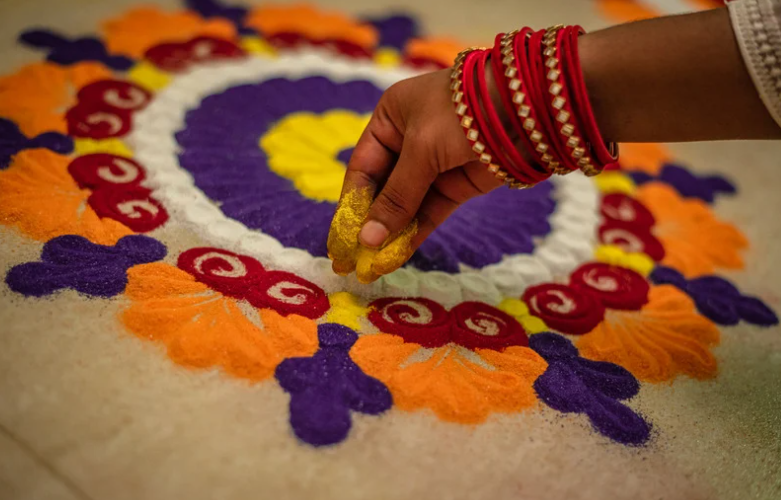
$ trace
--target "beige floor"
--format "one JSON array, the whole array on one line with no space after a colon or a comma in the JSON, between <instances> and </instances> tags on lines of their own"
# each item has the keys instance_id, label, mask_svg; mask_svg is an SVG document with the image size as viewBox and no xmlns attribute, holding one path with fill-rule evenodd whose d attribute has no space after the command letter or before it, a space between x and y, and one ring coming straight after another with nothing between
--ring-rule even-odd
<instances>
[{"instance_id":1,"label":"beige floor","mask_svg":"<svg viewBox=\"0 0 781 500\"><path fill-rule=\"evenodd\" d=\"M287 397L275 384L248 385L212 372L192 372L176 367L153 345L139 341L122 330L114 318L120 301L87 301L68 291L38 302L22 300L0 283L0 499L137 500L279 498L379 498L678 499L781 499L781 330L743 326L724 330L722 345L716 349L722 371L716 383L679 381L670 386L644 387L632 405L648 415L659 433L650 446L641 450L623 448L595 435L582 417L564 417L546 410L510 417L496 417L476 428L442 424L427 414L392 412L381 418L356 417L352 437L336 449L316 450L295 445L286 418ZM781 311L781 144L761 143L726 144L673 145L675 153L697 170L729 173L739 184L740 196L720 200L715 211L743 229L752 242L746 272L732 275L737 283ZM418 14L431 34L460 34L464 40L489 40L493 33L523 24L579 23L593 29L605 23L595 17L590 0L503 1L379 1L363 8L359 2L346 0L321 3L354 13L381 12L392 6ZM137 3L131 0L0 0L0 73L41 56L15 46L13 37L22 28L40 24L73 34L89 32L103 19ZM5 230L0 231L0 270L37 257L41 247ZM164 235L170 243L189 238L172 230Z\"/></svg>"}]
</instances>

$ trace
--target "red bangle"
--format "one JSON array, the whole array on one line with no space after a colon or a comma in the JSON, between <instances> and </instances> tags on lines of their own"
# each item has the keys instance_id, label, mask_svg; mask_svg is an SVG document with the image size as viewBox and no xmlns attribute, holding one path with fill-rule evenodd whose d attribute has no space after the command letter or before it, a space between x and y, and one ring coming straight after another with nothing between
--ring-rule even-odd
<instances>
[{"instance_id":1,"label":"red bangle","mask_svg":"<svg viewBox=\"0 0 781 500\"><path fill-rule=\"evenodd\" d=\"M567 56L567 63L570 69L567 73L567 77L575 97L573 105L582 125L583 138L593 151L593 161L596 171L591 173L592 176L605 168L612 168L618 162L618 145L613 142L606 144L599 131L585 84L579 56L578 45L579 30L571 30L569 43L570 49Z\"/></svg>"},{"instance_id":2,"label":"red bangle","mask_svg":"<svg viewBox=\"0 0 781 500\"><path fill-rule=\"evenodd\" d=\"M527 183L534 183L544 179L532 178L531 168L527 161L522 157L509 137L493 104L487 85L485 68L488 63L489 51L481 53L476 62L477 79L481 100L481 104L490 124L490 131L495 133L498 144L497 154L503 155L500 162L510 174L522 182Z\"/></svg>"},{"instance_id":3,"label":"red bangle","mask_svg":"<svg viewBox=\"0 0 781 500\"><path fill-rule=\"evenodd\" d=\"M565 152L583 172L592 175L596 172L589 155L590 149L581 138L579 123L574 110L568 84L564 75L568 69L569 36L570 32L579 30L579 27L568 27L560 30L556 36L555 45L547 43L543 53L546 68L547 88L547 101L551 115L555 117L554 125L559 136L559 140L563 145ZM548 33L553 33L552 29L548 29Z\"/></svg>"},{"instance_id":4,"label":"red bangle","mask_svg":"<svg viewBox=\"0 0 781 500\"><path fill-rule=\"evenodd\" d=\"M471 88L473 83L468 80L465 70L467 62L477 48L469 48L458 54L451 72L451 82L452 100L454 104L456 113L464 130L467 139L472 147L473 152L477 154L480 162L485 164L489 172L493 173L496 177L503 180L507 179L507 173L497 165L492 163L493 155L487 145L480 140L480 133L476 127L474 115L470 109L467 91ZM504 181L512 188L529 187L518 183Z\"/></svg>"},{"instance_id":5,"label":"red bangle","mask_svg":"<svg viewBox=\"0 0 781 500\"><path fill-rule=\"evenodd\" d=\"M496 154L502 150L496 140L496 136L489 127L481 108L480 102L475 83L475 65L482 64L482 60L486 51L475 52L469 54L464 62L464 72L463 76L464 86L464 92L469 106L473 111L473 115L477 123L473 130L478 130L485 144L485 150L491 157L493 163L500 168L495 172L489 167L496 177L504 181L507 185L512 185L514 181L524 185L516 187L528 187L528 183L515 179L512 174L508 172L508 166L501 156Z\"/></svg>"},{"instance_id":6,"label":"red bangle","mask_svg":"<svg viewBox=\"0 0 781 500\"><path fill-rule=\"evenodd\" d=\"M535 146L533 152L539 155L540 160L549 173L559 172L560 164L550 149L550 139L545 132L535 102L535 91L529 67L527 42L532 31L528 28L523 28L508 44L512 49L513 59L506 58L503 62L517 70L517 81L509 80L509 89L514 92L512 101L516 104L516 114L523 119L522 126L529 139Z\"/></svg>"},{"instance_id":7,"label":"red bangle","mask_svg":"<svg viewBox=\"0 0 781 500\"><path fill-rule=\"evenodd\" d=\"M551 82L550 77L555 73L544 65L543 58L556 51L556 43L562 30L562 26L556 26L535 33L530 41L530 68L535 85L536 104L542 108L540 112L543 118L543 125L550 138L551 144L554 154L561 163L562 167L558 173L565 174L578 169L577 163L569 154L558 130L557 126L563 116L559 113L551 114L548 104L548 87Z\"/></svg>"},{"instance_id":8,"label":"red bangle","mask_svg":"<svg viewBox=\"0 0 781 500\"><path fill-rule=\"evenodd\" d=\"M537 182L547 179L550 175L546 168L541 166L542 155L535 151L535 145L529 137L531 131L524 130L522 123L523 118L519 115L516 107L513 103L513 94L523 92L523 86L514 60L508 60L506 64L504 59L515 51L511 45L513 38L519 32L515 31L504 35L497 35L491 57L492 67L498 91L515 133L528 153L537 158L537 162L528 163L528 175ZM523 100L520 100L520 105L523 105Z\"/></svg>"}]
</instances>

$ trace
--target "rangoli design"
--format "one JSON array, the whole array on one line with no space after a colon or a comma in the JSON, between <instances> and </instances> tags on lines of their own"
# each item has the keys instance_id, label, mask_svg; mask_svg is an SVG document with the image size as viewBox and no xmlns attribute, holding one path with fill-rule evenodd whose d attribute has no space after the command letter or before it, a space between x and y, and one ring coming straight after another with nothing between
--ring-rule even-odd
<instances>
[{"instance_id":1,"label":"rangoli design","mask_svg":"<svg viewBox=\"0 0 781 500\"><path fill-rule=\"evenodd\" d=\"M289 396L290 426L297 439L312 446L335 445L349 438L354 414L375 416L390 412L423 412L443 422L478 425L492 415L537 411L544 405L558 412L578 414L610 442L644 446L660 428L632 408L632 398L644 384L669 384L681 376L704 381L718 376L719 362L711 350L729 330L716 327L744 322L767 326L779 323L771 307L718 276L719 270L740 270L748 242L739 230L716 216L710 206L737 190L727 178L692 174L658 145L625 146L621 168L590 179L577 174L555 178L521 193L501 189L466 204L440 227L404 267L369 286L332 274L324 245L347 161L384 88L426 69L446 68L460 47L456 41L422 37L414 19L404 16L359 19L302 6L234 7L211 0L191 0L176 13L141 7L105 22L97 35L71 39L40 28L20 35L20 42L41 51L46 58L0 80L0 224L44 245L38 261L16 264L4 277L11 290L37 301L73 289L87 300L116 300L122 308L116 320L141 341L157 343L174 363L191 369L221 369L227 376L281 387ZM197 244L172 253L173 231L188 233Z\"/></svg>"}]
</instances>

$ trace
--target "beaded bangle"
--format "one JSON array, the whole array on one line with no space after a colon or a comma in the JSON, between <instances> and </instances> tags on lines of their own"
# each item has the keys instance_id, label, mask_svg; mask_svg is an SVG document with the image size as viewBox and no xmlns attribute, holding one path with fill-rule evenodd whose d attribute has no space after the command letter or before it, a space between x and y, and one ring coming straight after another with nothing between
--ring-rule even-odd
<instances>
[{"instance_id":1,"label":"beaded bangle","mask_svg":"<svg viewBox=\"0 0 781 500\"><path fill-rule=\"evenodd\" d=\"M555 54L557 37L563 26L556 26L540 31L533 34L529 42L529 65L532 79L534 83L534 93L535 105L541 118L541 126L549 137L552 154L561 164L557 173L564 175L578 169L576 161L569 155L557 129L557 124L563 116L559 113L552 114L548 105L548 89L550 81L549 76L555 74L544 65L543 58L551 57L547 54Z\"/></svg>"},{"instance_id":2,"label":"beaded bangle","mask_svg":"<svg viewBox=\"0 0 781 500\"><path fill-rule=\"evenodd\" d=\"M587 175L596 175L605 167L617 162L618 146L613 143L606 144L602 139L588 97L578 53L577 40L583 29L578 26L565 27L558 25L534 33L529 27L496 36L492 50L473 48L464 50L456 57L451 75L451 87L455 109L472 149L488 170L511 187L524 188L546 179L553 173L563 175L579 169ZM491 66L500 99L496 101L487 84L487 65ZM506 129L494 102L501 102L509 117ZM530 156L521 153L515 143L527 150Z\"/></svg>"},{"instance_id":3,"label":"beaded bangle","mask_svg":"<svg viewBox=\"0 0 781 500\"><path fill-rule=\"evenodd\" d=\"M516 107L514 111L523 121L522 126L529 139L534 145L533 153L538 154L541 162L549 173L557 173L560 165L549 151L549 140L541 129L538 115L534 105L533 88L530 74L528 70L528 60L526 43L532 30L525 28L512 37L506 37L501 41L503 48L502 53L506 55L502 61L507 69L505 74L514 74L506 84L512 93L512 100Z\"/></svg>"},{"instance_id":4,"label":"beaded bangle","mask_svg":"<svg viewBox=\"0 0 781 500\"><path fill-rule=\"evenodd\" d=\"M581 31L574 28L570 34L567 62L570 69L567 73L567 78L575 96L573 103L574 110L581 120L583 131L583 139L588 143L594 154L592 158L596 171L590 174L595 175L605 168L614 166L618 160L619 149L617 143L611 142L606 144L599 131L587 91L578 51L578 38Z\"/></svg>"},{"instance_id":5,"label":"beaded bangle","mask_svg":"<svg viewBox=\"0 0 781 500\"><path fill-rule=\"evenodd\" d=\"M488 171L492 173L499 179L505 180L508 174L497 165L492 163L493 156L484 143L480 141L480 133L476 127L473 127L475 120L474 116L470 110L465 98L463 77L464 73L464 65L468 56L480 48L475 47L471 47L459 53L455 59L454 65L451 74L451 82L452 100L454 104L456 113L460 120L460 124L464 129L466 137L472 147L472 150L479 156L479 161L487 166ZM514 188L527 187L529 186L523 186L519 185L510 185Z\"/></svg>"},{"instance_id":6,"label":"beaded bangle","mask_svg":"<svg viewBox=\"0 0 781 500\"><path fill-rule=\"evenodd\" d=\"M590 148L582 142L577 121L571 103L568 84L565 80L565 71L562 71L562 64L565 60L564 55L569 47L567 42L570 31L577 31L582 29L570 27L559 30L548 28L544 42L546 47L543 53L545 60L544 64L548 71L546 77L549 82L548 91L549 96L548 103L557 123L555 125L567 154L577 162L577 166L587 175L594 175L598 173L587 153Z\"/></svg>"},{"instance_id":7,"label":"beaded bangle","mask_svg":"<svg viewBox=\"0 0 781 500\"><path fill-rule=\"evenodd\" d=\"M513 91L510 86L510 80L519 78L517 69L511 62L509 67L505 65L504 60L506 56L502 51L512 54L513 48L509 44L519 31L497 35L491 57L491 66L499 95L509 118L509 122L518 138L527 152L537 160L526 164L528 168L526 174L536 182L540 182L551 176L546 166L542 166L542 155L535 151L535 145L531 140L527 131L523 127L522 118L517 114L513 99L514 92L522 92L522 85L518 85L517 90ZM521 99L515 98L521 102L526 98L524 94ZM505 39L509 41L503 45Z\"/></svg>"},{"instance_id":8,"label":"beaded bangle","mask_svg":"<svg viewBox=\"0 0 781 500\"><path fill-rule=\"evenodd\" d=\"M494 132L498 141L496 153L505 156L501 162L509 173L524 183L535 183L545 179L535 176L531 167L517 149L506 132L500 118L493 105L489 92L486 77L486 66L488 62L489 51L485 51L476 59L476 68L478 88L482 97L481 103L490 124L490 130Z\"/></svg>"}]
</instances>

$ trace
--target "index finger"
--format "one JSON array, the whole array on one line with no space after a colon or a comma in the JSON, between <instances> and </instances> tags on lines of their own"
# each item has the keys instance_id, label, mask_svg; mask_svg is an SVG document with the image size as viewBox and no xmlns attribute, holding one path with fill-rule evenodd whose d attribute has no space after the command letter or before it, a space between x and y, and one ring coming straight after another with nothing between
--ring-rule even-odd
<instances>
[{"instance_id":1,"label":"index finger","mask_svg":"<svg viewBox=\"0 0 781 500\"><path fill-rule=\"evenodd\" d=\"M329 232L327 245L329 257L333 260L333 269L337 274L346 275L355 269L358 246L358 235L365 220L377 189L388 177L395 163L402 144L403 136L386 112L384 98L378 105L369 123L360 138L348 163L340 198Z\"/></svg>"}]
</instances>

